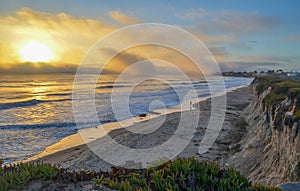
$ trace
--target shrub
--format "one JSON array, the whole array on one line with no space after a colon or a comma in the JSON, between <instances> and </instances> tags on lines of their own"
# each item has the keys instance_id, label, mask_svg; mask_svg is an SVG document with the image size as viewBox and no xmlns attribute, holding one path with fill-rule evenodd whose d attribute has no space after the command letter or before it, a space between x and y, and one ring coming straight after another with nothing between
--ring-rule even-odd
<instances>
[{"instance_id":1,"label":"shrub","mask_svg":"<svg viewBox=\"0 0 300 191\"><path fill-rule=\"evenodd\" d=\"M271 108L272 105L277 104L278 104L283 101L286 97L286 95L282 94L277 94L272 91L273 92L271 92L267 95L266 96L263 101L265 107L266 105L267 107L267 109Z\"/></svg>"},{"instance_id":2,"label":"shrub","mask_svg":"<svg viewBox=\"0 0 300 191\"><path fill-rule=\"evenodd\" d=\"M3 191L17 188L22 186L28 183L33 180L37 179L50 180L56 177L58 170L57 166L53 166L48 164L42 164L38 163L34 164L26 164L21 163L17 164L14 164L7 167L1 167L0 174L0 190Z\"/></svg>"},{"instance_id":3,"label":"shrub","mask_svg":"<svg viewBox=\"0 0 300 191\"><path fill-rule=\"evenodd\" d=\"M84 171L72 172L66 169L60 169L56 166L45 164L35 163L37 164L21 164L11 165L8 167L2 167L0 173L0 190L3 191L20 188L31 181L39 179L58 181L65 183L72 182L93 180L95 184L104 186L121 191L150 191L148 190L183 191L224 190L228 191L233 190L258 191L277 191L277 188L268 188L261 185L252 185L250 181L232 168L221 168L216 162L200 162L195 158L189 158L187 159L180 158L167 162L160 166L139 170L133 170L122 168L112 168L112 172L96 172Z\"/></svg>"},{"instance_id":4,"label":"shrub","mask_svg":"<svg viewBox=\"0 0 300 191\"><path fill-rule=\"evenodd\" d=\"M281 189L275 188L268 188L261 185L251 185L251 182L232 168L222 169L217 163L211 162L200 162L194 158L185 159L179 158L172 162L170 161L160 166L150 168L143 170L130 170L118 169L113 172L114 175L106 178L102 177L95 179L95 183L99 183L110 188L124 191L147 190L161 190L166 191L170 190L175 191L191 191L198 190L196 191L209 190L222 190L227 191L234 190L263 191L276 191Z\"/></svg>"},{"instance_id":5,"label":"shrub","mask_svg":"<svg viewBox=\"0 0 300 191\"><path fill-rule=\"evenodd\" d=\"M299 118L300 118L300 111L296 111L294 114L294 117Z\"/></svg>"}]
</instances>

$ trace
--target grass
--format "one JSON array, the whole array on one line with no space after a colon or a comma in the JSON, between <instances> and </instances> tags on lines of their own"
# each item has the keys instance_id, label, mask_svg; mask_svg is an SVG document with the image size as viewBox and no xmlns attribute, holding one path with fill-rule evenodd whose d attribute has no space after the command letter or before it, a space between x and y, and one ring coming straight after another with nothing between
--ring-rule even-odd
<instances>
[{"instance_id":1,"label":"grass","mask_svg":"<svg viewBox=\"0 0 300 191\"><path fill-rule=\"evenodd\" d=\"M300 118L300 111L298 111L294 113L294 117L299 118Z\"/></svg>"},{"instance_id":2,"label":"grass","mask_svg":"<svg viewBox=\"0 0 300 191\"><path fill-rule=\"evenodd\" d=\"M292 88L291 87L290 92L294 94L299 93L300 93L300 88Z\"/></svg>"},{"instance_id":3,"label":"grass","mask_svg":"<svg viewBox=\"0 0 300 191\"><path fill-rule=\"evenodd\" d=\"M279 81L280 80L274 77L260 77L255 79L258 81L258 85L256 86L256 90L258 93L259 94L260 94L273 84L275 81L275 83Z\"/></svg>"},{"instance_id":4,"label":"grass","mask_svg":"<svg viewBox=\"0 0 300 191\"><path fill-rule=\"evenodd\" d=\"M300 81L291 80L279 79L281 78L266 76L268 77L259 77L256 79L258 82L256 89L259 94L261 93L269 87L272 87L272 89L278 89L284 91L281 93L288 93L286 92L296 93L300 93Z\"/></svg>"},{"instance_id":5,"label":"grass","mask_svg":"<svg viewBox=\"0 0 300 191\"><path fill-rule=\"evenodd\" d=\"M200 162L194 158L185 159L179 158L172 162L170 161L157 167L152 167L147 169L137 170L132 170L121 168L113 168L111 173L103 172L91 172L87 171L71 172L65 169L59 169L58 167L47 164L24 164L12 165L8 167L4 167L0 168L0 190L3 191L21 188L34 180L49 180L65 182L71 182L92 180L95 184L104 186L121 191L133 191L154 190L171 191L181 190L186 191L221 190L228 191L232 190L259 191L279 191L279 188L270 188L260 185L252 185L250 181L232 168L222 169L217 163L211 162Z\"/></svg>"},{"instance_id":6,"label":"grass","mask_svg":"<svg viewBox=\"0 0 300 191\"><path fill-rule=\"evenodd\" d=\"M281 102L285 99L286 99L287 96L284 94L277 94L273 91L272 91L264 98L263 102L265 105L265 107L266 105L268 110L272 105L277 104Z\"/></svg>"},{"instance_id":7,"label":"grass","mask_svg":"<svg viewBox=\"0 0 300 191\"><path fill-rule=\"evenodd\" d=\"M286 80L282 80L278 83L275 83L275 86L277 87L281 87L296 88L300 88L300 82L298 81Z\"/></svg>"},{"instance_id":8,"label":"grass","mask_svg":"<svg viewBox=\"0 0 300 191\"><path fill-rule=\"evenodd\" d=\"M256 78L257 85L256 89L258 93L259 94L260 94L264 91L270 87L272 88L270 93L264 98L263 102L267 109L271 108L274 105L276 105L281 102L286 98L292 99L296 98L298 100L300 97L300 81L285 79L281 79L277 77L267 76L265 77L260 77Z\"/></svg>"}]
</instances>

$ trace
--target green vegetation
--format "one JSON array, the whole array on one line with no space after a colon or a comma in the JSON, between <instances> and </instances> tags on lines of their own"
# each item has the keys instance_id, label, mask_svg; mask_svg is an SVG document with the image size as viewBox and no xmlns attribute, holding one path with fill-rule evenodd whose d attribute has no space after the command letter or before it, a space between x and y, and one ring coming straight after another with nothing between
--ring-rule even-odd
<instances>
[{"instance_id":1,"label":"green vegetation","mask_svg":"<svg viewBox=\"0 0 300 191\"><path fill-rule=\"evenodd\" d=\"M272 91L264 98L264 102L263 102L268 109L271 105L276 104L277 104L283 101L287 96L283 94L277 94Z\"/></svg>"},{"instance_id":2,"label":"green vegetation","mask_svg":"<svg viewBox=\"0 0 300 191\"><path fill-rule=\"evenodd\" d=\"M272 86L272 84L279 82L281 81L277 78L273 77L266 76L268 77L260 77L255 79L255 81L258 81L258 85L257 85L256 89L258 93L259 94L260 94L268 88Z\"/></svg>"},{"instance_id":3,"label":"green vegetation","mask_svg":"<svg viewBox=\"0 0 300 191\"><path fill-rule=\"evenodd\" d=\"M268 188L261 185L252 185L250 181L232 168L221 169L217 163L199 162L196 158L183 159L179 158L171 162L171 161L157 167L152 167L147 169L133 170L121 168L113 168L111 173L103 172L91 172L87 171L71 172L65 169L59 169L58 167L46 164L23 164L13 165L9 167L0 168L0 191L4 190L17 189L27 184L32 181L37 179L58 181L66 183L70 182L93 180L95 184L96 184L123 191L152 190L172 191L181 190L192 191L213 190L228 191L232 190L259 191L279 191L279 188Z\"/></svg>"},{"instance_id":4,"label":"green vegetation","mask_svg":"<svg viewBox=\"0 0 300 191\"><path fill-rule=\"evenodd\" d=\"M3 191L18 188L30 182L30 181L39 179L46 180L50 180L55 178L59 169L55 166L54 166L47 164L25 164L19 163L21 164L15 164L8 167L1 167L0 170L0 190Z\"/></svg>"},{"instance_id":5,"label":"green vegetation","mask_svg":"<svg viewBox=\"0 0 300 191\"><path fill-rule=\"evenodd\" d=\"M272 88L270 93L264 98L263 102L267 109L271 108L274 105L276 105L281 102L286 98L288 97L290 99L295 98L299 98L300 96L300 81L293 80L287 79L282 79L277 77L265 76L267 77L262 77L256 78L256 82L258 82L256 89L258 93L259 94L260 94L268 88L270 87ZM296 108L296 111L298 111L298 108Z\"/></svg>"},{"instance_id":6,"label":"green vegetation","mask_svg":"<svg viewBox=\"0 0 300 191\"><path fill-rule=\"evenodd\" d=\"M256 78L256 81L258 81L258 84L256 88L256 89L259 95L260 94L265 90L270 87L276 91L276 93L281 91L282 93L286 93L290 92L295 93L299 93L300 91L300 81L291 80L279 79L281 78L266 76L268 77L262 77Z\"/></svg>"},{"instance_id":7,"label":"green vegetation","mask_svg":"<svg viewBox=\"0 0 300 191\"><path fill-rule=\"evenodd\" d=\"M294 113L294 117L300 119L300 111L298 111Z\"/></svg>"},{"instance_id":8,"label":"green vegetation","mask_svg":"<svg viewBox=\"0 0 300 191\"><path fill-rule=\"evenodd\" d=\"M300 88L291 88L290 91L292 94L296 94L300 93Z\"/></svg>"},{"instance_id":9,"label":"green vegetation","mask_svg":"<svg viewBox=\"0 0 300 191\"><path fill-rule=\"evenodd\" d=\"M300 88L300 83L299 81L285 80L280 80L280 82L275 84L275 87L280 87L284 88L282 87L295 88Z\"/></svg>"},{"instance_id":10,"label":"green vegetation","mask_svg":"<svg viewBox=\"0 0 300 191\"><path fill-rule=\"evenodd\" d=\"M182 159L179 158L172 162L168 162L160 166L141 170L136 170L116 169L112 172L113 176L108 177L102 176L94 179L95 183L103 185L110 188L123 191L144 190L159 190L166 191L170 190L174 191L184 190L188 191L197 190L201 191L204 190L222 190L226 191L235 190L246 190L250 191L261 190L274 190L280 190L276 188L269 188L259 185L252 186L250 181L232 168L226 169L221 169L217 163L199 162L196 158Z\"/></svg>"}]
</instances>

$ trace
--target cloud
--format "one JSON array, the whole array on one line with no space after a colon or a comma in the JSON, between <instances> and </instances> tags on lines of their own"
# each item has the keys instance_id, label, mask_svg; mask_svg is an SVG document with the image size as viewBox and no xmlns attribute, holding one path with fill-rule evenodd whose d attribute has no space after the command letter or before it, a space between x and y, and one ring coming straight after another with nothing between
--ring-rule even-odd
<instances>
[{"instance_id":1,"label":"cloud","mask_svg":"<svg viewBox=\"0 0 300 191\"><path fill-rule=\"evenodd\" d=\"M249 12L243 12L230 10L216 11L208 11L199 7L198 9L191 9L181 13L177 14L177 17L184 20L191 20L197 22L197 24L192 24L189 28L193 30L200 31L207 33L214 33L212 34L220 33L225 34L223 33L241 34L260 31L273 28L281 24L280 20L272 17L263 16L257 13Z\"/></svg>"},{"instance_id":2,"label":"cloud","mask_svg":"<svg viewBox=\"0 0 300 191\"><path fill-rule=\"evenodd\" d=\"M23 8L14 14L4 17L0 17L0 24L1 28L0 33L0 53L1 57L0 64L0 72L10 72L14 73L18 71L23 72L68 72L66 71L74 72L76 67L84 57L91 46L100 39L116 29L113 24L102 20L98 20L81 17L74 17L65 13L50 13L33 10L29 8ZM274 27L278 24L273 18L263 17L255 13L244 13L233 11L226 11L212 12L200 8L190 12L189 14L181 15L181 19L197 21L197 24L183 27L191 32L202 41L208 44L208 46L218 62L223 62L230 55L225 47L229 45L236 44L236 34L239 34L267 29ZM106 72L114 73L123 70L131 64L144 59L160 59L173 63L182 70L191 73L195 72L201 75L197 68L193 65L189 59L174 50L163 48L152 47L132 48L124 53L119 54L112 62L111 66L106 68ZM23 46L33 40L45 44L51 48L55 55L55 60L50 63L37 64L29 63L22 63L18 51ZM126 25L140 22L138 18L131 17L117 10L108 13L110 17L119 22ZM110 44L112 47L125 41L131 41L137 38L129 35L116 40ZM160 34L145 34L146 38L156 38L161 37ZM172 34L168 37L179 42L183 41ZM148 68L142 71L146 71L151 69L151 63ZM246 58L237 58L245 62ZM153 67L159 67L153 63ZM253 58L247 58L249 61ZM277 62L277 60L273 61L269 62Z\"/></svg>"},{"instance_id":3,"label":"cloud","mask_svg":"<svg viewBox=\"0 0 300 191\"><path fill-rule=\"evenodd\" d=\"M222 72L233 71L237 71L241 72L248 71L256 71L254 70L263 71L268 70L272 68L276 68L284 66L280 63L274 62L240 62L236 61L238 62L223 62L219 63L220 68Z\"/></svg>"},{"instance_id":4,"label":"cloud","mask_svg":"<svg viewBox=\"0 0 300 191\"><path fill-rule=\"evenodd\" d=\"M166 47L154 45L145 45L143 46L139 46L133 47L127 50L129 52L136 53L134 54L142 55L146 59L150 59L161 60L170 63L172 66L169 65L167 66L156 65L156 63L153 63L156 70L172 73L175 67L176 68L184 72L188 75L197 75L198 77L203 75L203 73L210 73L210 67L207 66L203 63L197 63L202 65L200 71L198 67L192 60L177 50L169 47Z\"/></svg>"},{"instance_id":5,"label":"cloud","mask_svg":"<svg viewBox=\"0 0 300 191\"><path fill-rule=\"evenodd\" d=\"M202 8L195 8L180 12L176 16L180 19L187 21L189 24L184 27L187 30L192 33L210 48L214 49L214 47L225 47L230 48L233 57L233 50L247 50L252 49L251 45L247 43L241 41L242 38L247 37L251 34L273 29L281 25L281 21L275 18L271 17L263 16L257 13L253 12L243 12L231 10L224 10L212 11L206 10ZM218 62L225 61L229 54L227 53L221 56L217 51L216 58ZM253 45L255 40L252 41Z\"/></svg>"},{"instance_id":6,"label":"cloud","mask_svg":"<svg viewBox=\"0 0 300 191\"><path fill-rule=\"evenodd\" d=\"M300 34L291 34L293 35L288 35L285 39L286 42L291 43L300 43Z\"/></svg>"},{"instance_id":7,"label":"cloud","mask_svg":"<svg viewBox=\"0 0 300 191\"><path fill-rule=\"evenodd\" d=\"M115 55L103 69L105 73L108 73L119 74L126 70L128 67L140 61L147 60L146 58L141 55L132 52L124 51L119 53L115 50L111 48L105 48L107 49L103 49L99 50L99 53L102 54L111 55ZM148 63L143 66L145 67L135 67L135 69L131 70L130 71L131 74L138 74L153 73L155 72L155 68L151 62L148 62Z\"/></svg>"},{"instance_id":8,"label":"cloud","mask_svg":"<svg viewBox=\"0 0 300 191\"><path fill-rule=\"evenodd\" d=\"M202 33L198 31L192 30L193 31L189 31L200 40L205 43L213 44L214 43L234 43L236 41L235 37L229 35L225 35L221 34L220 35L210 36L206 34ZM189 28L190 27L186 28L189 29Z\"/></svg>"},{"instance_id":9,"label":"cloud","mask_svg":"<svg viewBox=\"0 0 300 191\"><path fill-rule=\"evenodd\" d=\"M241 51L242 50L248 51L252 49L253 49L253 47L247 43L243 42L234 42L236 43L231 43L229 44L230 46L231 47Z\"/></svg>"},{"instance_id":10,"label":"cloud","mask_svg":"<svg viewBox=\"0 0 300 191\"><path fill-rule=\"evenodd\" d=\"M231 70L235 68L238 69L257 68L264 67L266 63L272 63L273 66L278 63L285 63L289 62L288 59L271 56L260 57L258 56L239 56L234 54L237 49L241 55L243 51L248 52L257 41L254 39L250 39L252 44L246 43L242 39L249 38L249 35L255 34L256 35L261 32L271 30L281 26L282 24L281 20L275 17L265 16L255 12L244 12L233 10L222 10L212 11L201 8L194 8L181 12L176 15L179 19L183 20L189 23L191 23L184 28L190 31L208 46L214 56L222 69ZM229 60L235 62L228 62Z\"/></svg>"},{"instance_id":11,"label":"cloud","mask_svg":"<svg viewBox=\"0 0 300 191\"><path fill-rule=\"evenodd\" d=\"M130 25L139 23L142 22L138 19L127 15L118 10L113 10L115 11L110 11L108 14L111 18L120 23L126 25Z\"/></svg>"},{"instance_id":12,"label":"cloud","mask_svg":"<svg viewBox=\"0 0 300 191\"><path fill-rule=\"evenodd\" d=\"M24 8L10 16L4 17L0 17L0 23L2 27L0 33L1 44L0 45L0 54L7 56L2 56L0 63L2 72L16 73L17 71L24 72L40 73L47 72L60 72L58 71L66 72L69 70L74 73L74 68L81 62L89 48L102 37L117 29L113 25L100 20L95 20L91 19L74 17L65 13L55 13L55 14L33 10L28 8ZM115 73L123 70L131 64L144 59L157 59L166 60L177 64L179 68L188 72L198 71L196 67L190 66L190 60L174 51L162 48L145 48L136 48L120 54L112 60L110 64L106 67L106 72L111 73ZM32 40L39 42L46 45L51 48L56 56L56 59L50 63L37 64L31 63L23 63L18 54L18 50ZM112 48L117 47L121 43L136 40L136 36L132 36L130 33L125 36L120 36L121 39L113 39L116 41L108 43ZM121 22L129 24L139 20L128 17L118 11L109 13ZM146 38L165 38L160 33L158 34L146 34ZM145 73L151 70L151 63L143 70ZM87 68L87 72L92 71L91 68ZM178 40L174 35L171 38Z\"/></svg>"},{"instance_id":13,"label":"cloud","mask_svg":"<svg viewBox=\"0 0 300 191\"><path fill-rule=\"evenodd\" d=\"M18 54L18 50L27 43L33 40L45 44L51 48L55 55L55 62L78 64L85 54L88 49L99 39L105 35L116 29L104 21L82 18L77 18L64 13L59 13L55 14L38 11L33 10L29 8L22 8L13 15L5 17L0 17L0 24L1 28L0 33L1 40L0 49L0 54L5 56L1 58L1 63L11 63L22 62ZM13 51L13 54L9 53Z\"/></svg>"},{"instance_id":14,"label":"cloud","mask_svg":"<svg viewBox=\"0 0 300 191\"><path fill-rule=\"evenodd\" d=\"M226 57L230 56L229 55L229 54L226 49L226 47L218 46L211 46L213 47L209 47L209 49L214 57L218 63L224 61Z\"/></svg>"},{"instance_id":15,"label":"cloud","mask_svg":"<svg viewBox=\"0 0 300 191\"><path fill-rule=\"evenodd\" d=\"M45 73L75 73L77 69L77 66L72 64L61 64L55 63L57 64L51 63L33 63L28 62L24 63L19 63L4 65L0 65L0 73L8 73L12 74L17 73L21 74L36 73L40 73L38 74Z\"/></svg>"},{"instance_id":16,"label":"cloud","mask_svg":"<svg viewBox=\"0 0 300 191\"><path fill-rule=\"evenodd\" d=\"M209 73L209 67L205 68L205 64L200 65L203 66L200 71L198 67L185 55L177 51L177 50L166 47L159 46L153 45L142 45L138 46L132 47L120 53L118 53L113 49L108 48L99 50L99 54L96 56L100 56L101 58L114 56L114 58L106 65L104 69L106 73L119 73L126 70L130 66L135 63L142 61L144 62L141 66L136 66L139 68L136 71L132 70L135 74L150 74L155 73L172 74L175 70L175 68L180 70L184 72L188 75L194 75L201 76L205 72ZM163 62L158 61L160 60L171 64L169 65L163 64ZM148 61L147 64L143 61ZM154 63L153 60L157 60ZM96 65L90 65L94 67Z\"/></svg>"},{"instance_id":17,"label":"cloud","mask_svg":"<svg viewBox=\"0 0 300 191\"><path fill-rule=\"evenodd\" d=\"M255 55L251 56L238 56L237 59L239 60L248 61L246 60L251 60L257 62L270 62L283 63L287 63L292 61L291 59L283 56L268 56L264 55L262 56L258 55Z\"/></svg>"},{"instance_id":18,"label":"cloud","mask_svg":"<svg viewBox=\"0 0 300 191\"><path fill-rule=\"evenodd\" d=\"M222 71L233 71L231 70L238 71L252 71L257 70L262 71L260 70L279 69L290 70L290 68L288 68L292 66L292 60L289 58L282 56L276 56L255 55L251 56L241 56L235 57L236 61L224 61L224 60L219 62L219 65Z\"/></svg>"},{"instance_id":19,"label":"cloud","mask_svg":"<svg viewBox=\"0 0 300 191\"><path fill-rule=\"evenodd\" d=\"M177 17L183 20L193 20L202 19L209 16L209 12L206 10L202 8L194 8L192 9L187 10L189 11L180 12L176 14Z\"/></svg>"},{"instance_id":20,"label":"cloud","mask_svg":"<svg viewBox=\"0 0 300 191\"><path fill-rule=\"evenodd\" d=\"M260 31L273 28L279 25L279 21L275 20L274 18L262 16L258 14L254 13L245 13L239 12L233 11L235 12L225 12L221 13L218 17L214 18L211 23L207 22L203 24L201 24L198 26L204 30L209 31L215 30L230 33L234 33L236 34L254 32Z\"/></svg>"},{"instance_id":21,"label":"cloud","mask_svg":"<svg viewBox=\"0 0 300 191\"><path fill-rule=\"evenodd\" d=\"M20 57L11 44L2 41L1 43L0 41L0 56L1 54L0 62L0 66L3 61L9 61L13 63L18 62L20 58L18 57ZM1 30L0 33L1 35Z\"/></svg>"}]
</instances>

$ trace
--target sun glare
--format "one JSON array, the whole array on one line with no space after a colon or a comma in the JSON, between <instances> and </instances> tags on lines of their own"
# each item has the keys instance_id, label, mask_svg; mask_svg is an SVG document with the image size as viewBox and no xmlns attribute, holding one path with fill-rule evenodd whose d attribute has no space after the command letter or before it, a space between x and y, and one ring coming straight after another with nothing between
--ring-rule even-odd
<instances>
[{"instance_id":1,"label":"sun glare","mask_svg":"<svg viewBox=\"0 0 300 191\"><path fill-rule=\"evenodd\" d=\"M23 61L28 62L47 62L53 59L53 53L51 49L48 46L35 41L31 41L33 42L30 42L21 48L20 48L19 52L21 57Z\"/></svg>"}]
</instances>

